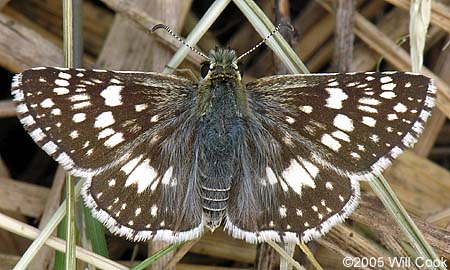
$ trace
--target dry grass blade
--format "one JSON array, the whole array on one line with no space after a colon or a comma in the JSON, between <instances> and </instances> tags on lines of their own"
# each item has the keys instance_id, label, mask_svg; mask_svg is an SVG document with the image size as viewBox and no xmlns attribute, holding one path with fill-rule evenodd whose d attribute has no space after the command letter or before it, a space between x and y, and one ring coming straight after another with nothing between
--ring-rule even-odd
<instances>
[{"instance_id":1,"label":"dry grass blade","mask_svg":"<svg viewBox=\"0 0 450 270\"><path fill-rule=\"evenodd\" d=\"M450 33L450 8L446 5L437 1L432 1L431 4L431 23L441 28L447 32ZM406 10L409 10L411 1L409 0L384 0L396 6Z\"/></svg>"},{"instance_id":2,"label":"dry grass blade","mask_svg":"<svg viewBox=\"0 0 450 270\"><path fill-rule=\"evenodd\" d=\"M16 109L14 103L11 101L0 101L0 118L13 117L17 116L16 115Z\"/></svg>"},{"instance_id":3,"label":"dry grass blade","mask_svg":"<svg viewBox=\"0 0 450 270\"><path fill-rule=\"evenodd\" d=\"M164 270L168 270L176 266L177 264L189 251L199 240L198 238L197 240L193 240L186 243L182 245L172 257L170 261L168 262L164 268Z\"/></svg>"},{"instance_id":4,"label":"dry grass blade","mask_svg":"<svg viewBox=\"0 0 450 270\"><path fill-rule=\"evenodd\" d=\"M269 245L279 253L281 257L291 264L295 269L301 270L305 270L305 268L292 258L291 255L286 253L286 251L275 242L270 240L266 241Z\"/></svg>"},{"instance_id":5,"label":"dry grass blade","mask_svg":"<svg viewBox=\"0 0 450 270\"><path fill-rule=\"evenodd\" d=\"M312 264L316 270L323 270L322 266L319 263L314 256L314 255L305 243L301 242L299 245L300 248L307 257Z\"/></svg>"},{"instance_id":6,"label":"dry grass blade","mask_svg":"<svg viewBox=\"0 0 450 270\"><path fill-rule=\"evenodd\" d=\"M427 37L427 32L430 21L431 5L431 0L415 0L411 2L410 11L410 36L411 64L413 72L420 72L423 64L423 55L425 46L425 42Z\"/></svg>"}]
</instances>

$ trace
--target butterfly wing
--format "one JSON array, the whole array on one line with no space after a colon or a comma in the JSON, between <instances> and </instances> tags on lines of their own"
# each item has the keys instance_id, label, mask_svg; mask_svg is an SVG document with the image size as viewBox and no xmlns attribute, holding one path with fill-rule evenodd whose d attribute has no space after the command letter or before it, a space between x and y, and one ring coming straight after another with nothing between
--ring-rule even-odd
<instances>
[{"instance_id":1,"label":"butterfly wing","mask_svg":"<svg viewBox=\"0 0 450 270\"><path fill-rule=\"evenodd\" d=\"M188 123L191 113L196 84L180 77L154 73L54 68L37 68L16 75L12 89L20 120L36 143L73 175L87 178L82 193L84 199L95 215L102 222L113 232L134 240L159 239L173 242L191 239L199 236L203 229L201 222L201 207L183 208L181 204L188 203L195 204L196 195L189 196L194 190L189 181L193 149L190 145L195 120ZM184 200L191 197L192 201Z\"/></svg>"},{"instance_id":2,"label":"butterfly wing","mask_svg":"<svg viewBox=\"0 0 450 270\"><path fill-rule=\"evenodd\" d=\"M275 76L261 79L247 85L250 105L255 117L249 123L247 145L253 145L243 157L241 178L230 197L229 209L239 209L243 205L249 205L248 210L229 211L226 225L232 235L254 243L268 239L292 242L307 241L324 234L334 225L349 216L357 204L359 193L359 180L378 174L384 169L406 148L413 147L434 104L435 88L431 80L421 75L397 72L371 73ZM252 186L255 191L252 195L241 196L247 186ZM252 220L251 216L259 217Z\"/></svg>"}]
</instances>

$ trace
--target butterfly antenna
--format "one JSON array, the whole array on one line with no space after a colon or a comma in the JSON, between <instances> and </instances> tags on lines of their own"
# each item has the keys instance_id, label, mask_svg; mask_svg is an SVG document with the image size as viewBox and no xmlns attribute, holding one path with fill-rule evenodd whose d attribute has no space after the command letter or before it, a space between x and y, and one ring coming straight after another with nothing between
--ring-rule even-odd
<instances>
[{"instance_id":1,"label":"butterfly antenna","mask_svg":"<svg viewBox=\"0 0 450 270\"><path fill-rule=\"evenodd\" d=\"M200 55L206 59L209 60L211 59L206 55L193 47L187 43L180 37L171 30L167 25L162 24L158 24L152 27L151 31L154 32L159 29L163 29L173 36L175 38L184 45L196 53Z\"/></svg>"},{"instance_id":2,"label":"butterfly antenna","mask_svg":"<svg viewBox=\"0 0 450 270\"><path fill-rule=\"evenodd\" d=\"M289 27L292 32L294 30L292 25L291 24L281 23L279 24L278 24L274 30L262 40L252 48L243 54L238 57L237 60L238 61L241 59L254 51L264 43L265 43L265 41L272 37L274 34L278 32L281 27L286 26L284 27Z\"/></svg>"}]
</instances>

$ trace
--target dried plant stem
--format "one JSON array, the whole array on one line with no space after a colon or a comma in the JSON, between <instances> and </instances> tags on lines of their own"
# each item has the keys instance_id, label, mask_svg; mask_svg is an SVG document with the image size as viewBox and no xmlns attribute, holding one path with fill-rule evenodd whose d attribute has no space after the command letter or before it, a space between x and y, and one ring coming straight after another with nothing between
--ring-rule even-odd
<instances>
[{"instance_id":1,"label":"dried plant stem","mask_svg":"<svg viewBox=\"0 0 450 270\"><path fill-rule=\"evenodd\" d=\"M300 249L302 250L309 260L314 267L315 269L319 270L323 270L323 269L319 263L314 256L314 255L305 243L301 242L299 245Z\"/></svg>"},{"instance_id":2,"label":"dried plant stem","mask_svg":"<svg viewBox=\"0 0 450 270\"><path fill-rule=\"evenodd\" d=\"M425 46L425 42L427 37L427 32L430 21L431 7L431 0L415 0L411 2L410 9L410 22L409 26L410 38L411 64L413 72L420 72L423 64L423 54Z\"/></svg>"},{"instance_id":3,"label":"dried plant stem","mask_svg":"<svg viewBox=\"0 0 450 270\"><path fill-rule=\"evenodd\" d=\"M232 0L216 0L210 7L187 37L185 41L190 45L194 46L207 31L221 13L228 5ZM183 46L179 48L175 54L170 60L167 65L169 68L166 67L163 71L163 73L171 73L175 67L176 69L191 50L187 46Z\"/></svg>"},{"instance_id":4,"label":"dried plant stem","mask_svg":"<svg viewBox=\"0 0 450 270\"><path fill-rule=\"evenodd\" d=\"M285 243L283 246L284 250L289 257L293 258L295 250L295 244L293 243ZM281 256L280 265L280 270L292 270L292 264L291 264L286 260L282 257Z\"/></svg>"},{"instance_id":5,"label":"dried plant stem","mask_svg":"<svg viewBox=\"0 0 450 270\"><path fill-rule=\"evenodd\" d=\"M421 232L406 211L385 179L382 175L378 177L375 177L369 181L370 186L376 193L380 200L397 223L402 231L421 257L431 261L439 261L439 258L434 250L426 240ZM444 270L446 268L440 267L438 269ZM435 266L431 269L436 269Z\"/></svg>"},{"instance_id":6,"label":"dried plant stem","mask_svg":"<svg viewBox=\"0 0 450 270\"><path fill-rule=\"evenodd\" d=\"M17 115L15 106L13 101L0 101L0 118L13 117L14 117Z\"/></svg>"},{"instance_id":7,"label":"dried plant stem","mask_svg":"<svg viewBox=\"0 0 450 270\"><path fill-rule=\"evenodd\" d=\"M267 240L266 242L275 250L279 253L282 258L283 258L288 262L296 269L301 270L305 270L305 268L296 261L288 254L287 255L286 251L275 242L271 240Z\"/></svg>"},{"instance_id":8,"label":"dried plant stem","mask_svg":"<svg viewBox=\"0 0 450 270\"><path fill-rule=\"evenodd\" d=\"M164 268L164 270L168 270L176 266L179 261L183 258L185 254L189 252L189 251L199 240L200 239L196 239L185 243L180 247L171 259Z\"/></svg>"},{"instance_id":9,"label":"dried plant stem","mask_svg":"<svg viewBox=\"0 0 450 270\"><path fill-rule=\"evenodd\" d=\"M450 32L450 8L446 4L436 1L432 1L431 4L431 22L435 25L439 27L447 32ZM387 2L400 8L408 10L410 7L411 1L409 0L384 0Z\"/></svg>"},{"instance_id":10,"label":"dried plant stem","mask_svg":"<svg viewBox=\"0 0 450 270\"><path fill-rule=\"evenodd\" d=\"M0 228L5 230L16 234L29 239L39 239L44 232L45 229L41 231L32 226L14 219L6 215L0 213ZM117 270L125 270L129 268L87 250L77 246L76 249L76 254L77 258L94 266L100 269ZM61 252L65 252L65 241L59 238L52 236L45 238L44 243L48 246L56 250ZM65 211L65 203L58 209L62 209L62 212L55 213L54 217L57 216L61 219L64 217ZM19 269L27 269L25 268L16 268ZM22 258L26 256L25 254ZM48 223L51 224L52 222Z\"/></svg>"}]
</instances>

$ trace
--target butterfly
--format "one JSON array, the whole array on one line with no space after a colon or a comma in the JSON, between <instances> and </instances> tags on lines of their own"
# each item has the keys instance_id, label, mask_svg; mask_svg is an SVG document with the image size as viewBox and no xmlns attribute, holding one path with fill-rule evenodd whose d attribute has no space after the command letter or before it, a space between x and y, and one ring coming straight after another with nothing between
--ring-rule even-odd
<instances>
[{"instance_id":1,"label":"butterfly","mask_svg":"<svg viewBox=\"0 0 450 270\"><path fill-rule=\"evenodd\" d=\"M81 195L95 217L113 233L134 241L157 240L180 242L200 237L206 228L213 231L222 224L232 236L253 243L269 240L281 242L305 242L323 235L350 215L357 206L360 194L359 181L381 173L401 152L415 144L434 105L436 88L430 79L418 74L393 71L337 74L281 75L261 78L247 84L242 83L235 50L218 48L210 51L201 69L202 79L197 82L178 76L147 72L48 67L33 68L15 76L11 87L20 121L36 143L73 175L86 178Z\"/></svg>"}]
</instances>

